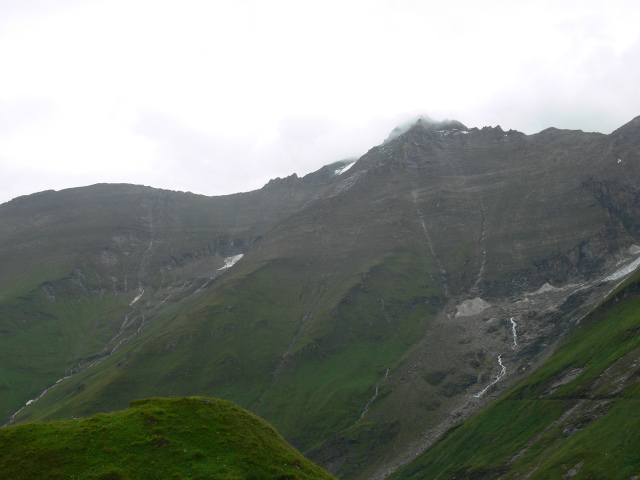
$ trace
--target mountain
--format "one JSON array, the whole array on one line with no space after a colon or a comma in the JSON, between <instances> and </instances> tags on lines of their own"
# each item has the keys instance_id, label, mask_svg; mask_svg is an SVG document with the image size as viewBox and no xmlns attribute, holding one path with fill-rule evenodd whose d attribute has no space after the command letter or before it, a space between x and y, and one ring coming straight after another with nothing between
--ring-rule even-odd
<instances>
[{"instance_id":1,"label":"mountain","mask_svg":"<svg viewBox=\"0 0 640 480\"><path fill-rule=\"evenodd\" d=\"M613 293L600 306L585 317L554 354L527 380L478 415L453 427L445 433L438 443L392 477L396 479L437 478L500 478L504 479L591 478L626 479L635 478L640 470L640 419L637 411L640 398L640 337L637 333L640 327L640 273L636 273Z\"/></svg>"},{"instance_id":2,"label":"mountain","mask_svg":"<svg viewBox=\"0 0 640 480\"><path fill-rule=\"evenodd\" d=\"M229 402L201 397L164 399L158 398L134 401L126 410L109 414L98 414L89 418L12 426L0 430L0 444L3 454L0 458L0 470L4 478L19 479L46 478L59 478L136 479L153 478L286 479L291 478L332 480L332 476L307 460L281 437L274 428L259 418Z\"/></svg>"},{"instance_id":3,"label":"mountain","mask_svg":"<svg viewBox=\"0 0 640 480\"><path fill-rule=\"evenodd\" d=\"M82 416L124 408L136 397L202 395L229 399L270 421L303 454L342 479L384 478L432 447L439 436L489 405L493 399L528 380L564 340L640 263L639 117L609 135L552 129L529 136L499 127L468 128L458 121L433 122L425 118L399 129L355 162L338 162L306 176L273 180L258 191L221 197L208 197L128 185L101 185L21 197L0 206L0 382L0 414L9 424Z\"/></svg>"}]
</instances>

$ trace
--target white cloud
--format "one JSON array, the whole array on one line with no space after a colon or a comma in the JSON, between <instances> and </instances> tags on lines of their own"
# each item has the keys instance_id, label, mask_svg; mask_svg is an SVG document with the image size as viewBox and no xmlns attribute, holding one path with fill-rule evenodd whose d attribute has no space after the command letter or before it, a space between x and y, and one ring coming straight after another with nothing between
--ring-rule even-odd
<instances>
[{"instance_id":1,"label":"white cloud","mask_svg":"<svg viewBox=\"0 0 640 480\"><path fill-rule=\"evenodd\" d=\"M635 93L640 80L640 33L637 28L640 4L630 1L455 2L331 0L322 3L292 0L219 2L202 1L97 0L53 2L27 0L0 4L0 134L1 202L18 193L106 181L129 182L215 194L256 188L275 176L306 173L341 158L361 154L384 139L395 125L417 114L458 119L469 126L497 124L531 133L550 126L609 132L640 113L640 97Z\"/></svg>"}]
</instances>

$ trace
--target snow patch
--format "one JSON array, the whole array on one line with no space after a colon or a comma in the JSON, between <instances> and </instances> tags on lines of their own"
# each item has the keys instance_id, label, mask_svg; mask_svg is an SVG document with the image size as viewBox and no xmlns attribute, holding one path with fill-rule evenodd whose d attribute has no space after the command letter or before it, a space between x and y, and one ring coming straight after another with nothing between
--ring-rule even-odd
<instances>
[{"instance_id":1,"label":"snow patch","mask_svg":"<svg viewBox=\"0 0 640 480\"><path fill-rule=\"evenodd\" d=\"M629 253L633 255L640 254L640 246L637 245L633 245L629 247Z\"/></svg>"},{"instance_id":2,"label":"snow patch","mask_svg":"<svg viewBox=\"0 0 640 480\"><path fill-rule=\"evenodd\" d=\"M531 294L532 295L537 295L551 291L556 291L561 289L558 288L553 286L547 282L541 287L536 291Z\"/></svg>"},{"instance_id":3,"label":"snow patch","mask_svg":"<svg viewBox=\"0 0 640 480\"><path fill-rule=\"evenodd\" d=\"M436 131L440 136L441 137L451 135L466 134L470 133L468 131L460 130L456 128L452 128L454 129L448 129L436 130Z\"/></svg>"},{"instance_id":4,"label":"snow patch","mask_svg":"<svg viewBox=\"0 0 640 480\"><path fill-rule=\"evenodd\" d=\"M639 258L627 265L627 266L623 267L610 276L605 278L604 281L610 281L617 280L631 273L637 269L640 264L640 256Z\"/></svg>"},{"instance_id":5,"label":"snow patch","mask_svg":"<svg viewBox=\"0 0 640 480\"><path fill-rule=\"evenodd\" d=\"M240 260L243 256L243 254L239 254L231 257L224 258L225 263L226 264L222 267L217 270L222 270L227 269L231 267Z\"/></svg>"},{"instance_id":6,"label":"snow patch","mask_svg":"<svg viewBox=\"0 0 640 480\"><path fill-rule=\"evenodd\" d=\"M336 175L340 175L350 169L356 162L353 162L335 170L334 173Z\"/></svg>"},{"instance_id":7,"label":"snow patch","mask_svg":"<svg viewBox=\"0 0 640 480\"><path fill-rule=\"evenodd\" d=\"M512 348L515 349L517 346L517 338L516 327L517 325L515 321L514 322L514 317L512 317L511 316L510 321L512 325L513 344Z\"/></svg>"},{"instance_id":8,"label":"snow patch","mask_svg":"<svg viewBox=\"0 0 640 480\"><path fill-rule=\"evenodd\" d=\"M477 296L474 300L466 300L461 304L456 306L457 310L456 317L463 316L470 316L475 315L480 313L484 310L492 306Z\"/></svg>"},{"instance_id":9,"label":"snow patch","mask_svg":"<svg viewBox=\"0 0 640 480\"><path fill-rule=\"evenodd\" d=\"M130 307L131 306L135 303L141 298L144 293L144 290L142 290L140 294L136 296L132 302L130 303Z\"/></svg>"}]
</instances>

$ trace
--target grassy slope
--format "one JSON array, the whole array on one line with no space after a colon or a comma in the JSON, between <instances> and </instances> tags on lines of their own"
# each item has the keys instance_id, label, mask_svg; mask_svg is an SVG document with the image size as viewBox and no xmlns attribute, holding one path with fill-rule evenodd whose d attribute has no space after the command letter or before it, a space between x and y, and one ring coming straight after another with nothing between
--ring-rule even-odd
<instances>
[{"instance_id":1,"label":"grassy slope","mask_svg":"<svg viewBox=\"0 0 640 480\"><path fill-rule=\"evenodd\" d=\"M337 431L350 427L359 418L366 403L374 393L376 384L384 374L423 334L432 317L426 299L435 292L420 275L426 260L409 249L390 258L382 264L371 269L366 277L349 289L331 310L320 313L316 323L309 326L304 345L293 358L291 362L261 399L260 412L267 418L278 418L278 422L283 422L283 430L302 445L309 446L319 438L324 439ZM288 411L287 417L277 412Z\"/></svg>"},{"instance_id":2,"label":"grassy slope","mask_svg":"<svg viewBox=\"0 0 640 480\"><path fill-rule=\"evenodd\" d=\"M0 206L0 362L0 425L28 401L78 366L79 361L98 354L123 322L115 322L131 311L125 300L131 301L137 293L137 287L143 285L147 291L161 286L164 281L192 280L199 272L189 272L189 265L238 253L235 245L250 241L269 227L274 220L298 208L296 201L314 193L314 188L323 188L326 179L318 185L290 193L276 187L251 193L218 197L207 197L130 185L102 185L38 194L20 198Z\"/></svg>"},{"instance_id":3,"label":"grassy slope","mask_svg":"<svg viewBox=\"0 0 640 480\"><path fill-rule=\"evenodd\" d=\"M554 355L521 386L482 412L452 429L437 443L416 460L394 475L393 479L444 478L519 478L528 472L534 471L530 478L558 478L574 468L578 471L574 478L627 478L640 472L640 372L637 368L640 357L640 274L636 274L612 295L609 300L585 318ZM570 369L584 368L579 376L551 392L550 388Z\"/></svg>"},{"instance_id":4,"label":"grassy slope","mask_svg":"<svg viewBox=\"0 0 640 480\"><path fill-rule=\"evenodd\" d=\"M36 290L13 299L0 302L0 419L4 419L23 405L28 400L41 393L45 387L52 385L69 370L88 357L98 352L113 334L114 320L123 315L129 310L128 304L122 299L110 294L85 296L77 299L67 298L50 303L42 292Z\"/></svg>"},{"instance_id":5,"label":"grassy slope","mask_svg":"<svg viewBox=\"0 0 640 480\"><path fill-rule=\"evenodd\" d=\"M131 344L103 362L100 368L82 373L66 381L37 402L38 410L27 408L24 412L30 421L84 415L121 408L134 398L156 395L213 395L231 400L264 416L300 448L308 448L320 439L356 423L384 371L421 337L433 313L428 300L437 293L421 273L429 267L422 251L408 249L369 269L365 275L347 275L353 265L348 265L328 281L312 282L308 278L318 278L316 265L286 260L273 261L214 284L207 294L162 315L146 326ZM301 321L308 310L314 311L311 319L302 326ZM289 357L282 358L291 345Z\"/></svg>"},{"instance_id":6,"label":"grassy slope","mask_svg":"<svg viewBox=\"0 0 640 480\"><path fill-rule=\"evenodd\" d=\"M338 432L356 431L362 447L353 457L371 456L369 437L379 424L399 424L393 417L405 398L388 398L385 404L393 404L390 412L366 421L367 426L355 425L388 368L393 372L400 358L424 337L441 303L433 258L420 225L413 220L416 214L413 199L391 196L384 202L373 202L370 197L348 192L350 199L331 199L299 214L281 234L264 239L255 252L214 282L201 296L179 305L147 323L138 336L97 367L66 380L34 404L24 409L16 420L61 419L124 408L133 398L174 395L204 395L228 399L263 416L301 450L307 451ZM399 431L404 443L422 428L422 417L416 422L407 419L400 428L393 427L393 436ZM374 191L389 181L389 175L380 175L362 189ZM388 225L392 223L395 233L389 234ZM362 219L375 218L372 225Z\"/></svg>"},{"instance_id":7,"label":"grassy slope","mask_svg":"<svg viewBox=\"0 0 640 480\"><path fill-rule=\"evenodd\" d=\"M0 474L3 478L20 479L44 478L53 479L71 478L84 479L206 478L227 479L332 479L331 475L307 460L284 440L273 427L258 417L227 401L197 397L184 398L156 398L132 402L130 408L110 414L98 414L90 418L55 422L27 424L0 429Z\"/></svg>"}]
</instances>

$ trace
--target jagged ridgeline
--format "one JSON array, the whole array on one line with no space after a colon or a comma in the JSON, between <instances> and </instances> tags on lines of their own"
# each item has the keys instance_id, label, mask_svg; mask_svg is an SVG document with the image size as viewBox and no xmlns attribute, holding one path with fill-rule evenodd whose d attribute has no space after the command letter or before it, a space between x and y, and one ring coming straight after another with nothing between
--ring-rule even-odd
<instances>
[{"instance_id":1,"label":"jagged ridgeline","mask_svg":"<svg viewBox=\"0 0 640 480\"><path fill-rule=\"evenodd\" d=\"M335 478L305 458L282 438L274 428L265 421L228 401L198 397L182 398L157 398L134 401L128 409L110 414L100 414L84 419L27 424L0 429L0 470L2 478L21 479L48 478L53 479L72 478L103 479L188 478L245 479L249 480L286 479L330 480Z\"/></svg>"},{"instance_id":2,"label":"jagged ridgeline","mask_svg":"<svg viewBox=\"0 0 640 480\"><path fill-rule=\"evenodd\" d=\"M218 198L130 185L100 185L21 197L0 206L0 416L6 424L84 416L121 409L138 397L200 395L228 399L266 419L306 456L343 479L384 478L430 448L440 435L530 377L577 324L640 265L640 116L608 135L550 128L532 136L498 127L470 128L456 121L437 123L422 119L402 128L358 159L336 162L306 176L273 180L257 191Z\"/></svg>"}]
</instances>

